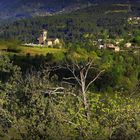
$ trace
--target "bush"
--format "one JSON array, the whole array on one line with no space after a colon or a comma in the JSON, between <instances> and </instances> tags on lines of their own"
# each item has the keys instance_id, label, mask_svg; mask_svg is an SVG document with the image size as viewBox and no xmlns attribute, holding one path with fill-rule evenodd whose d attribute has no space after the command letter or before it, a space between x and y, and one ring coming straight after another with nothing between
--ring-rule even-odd
<instances>
[{"instance_id":1,"label":"bush","mask_svg":"<svg viewBox=\"0 0 140 140\"><path fill-rule=\"evenodd\" d=\"M11 139L18 139L41 140L66 140L64 139L81 140L139 140L140 136L140 97L136 98L125 94L116 92L111 95L107 93L101 94L87 92L87 98L89 106L88 110L90 116L89 120L85 114L85 109L83 105L83 98L78 88L74 87L73 88L66 86L62 92L57 90L61 85L63 83L50 83L48 73L44 70L37 72L32 71L27 73L22 77L18 67L13 65L8 58L4 56L0 60L0 71L9 72L13 72L8 81L5 83L0 82L0 105L1 109L0 116L0 139L7 136Z\"/></svg>"},{"instance_id":2,"label":"bush","mask_svg":"<svg viewBox=\"0 0 140 140\"><path fill-rule=\"evenodd\" d=\"M140 35L136 36L133 40L133 42L139 45L140 45Z\"/></svg>"},{"instance_id":3,"label":"bush","mask_svg":"<svg viewBox=\"0 0 140 140\"><path fill-rule=\"evenodd\" d=\"M18 42L16 41L11 41L7 43L7 51L10 52L19 53L21 50L21 48Z\"/></svg>"}]
</instances>

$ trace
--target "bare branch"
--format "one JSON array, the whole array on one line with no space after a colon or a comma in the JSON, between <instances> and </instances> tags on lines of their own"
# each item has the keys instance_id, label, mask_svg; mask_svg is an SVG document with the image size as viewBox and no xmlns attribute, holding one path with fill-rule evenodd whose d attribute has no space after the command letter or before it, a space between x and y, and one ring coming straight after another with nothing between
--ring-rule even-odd
<instances>
[{"instance_id":1,"label":"bare branch","mask_svg":"<svg viewBox=\"0 0 140 140\"><path fill-rule=\"evenodd\" d=\"M72 68L68 65L67 64L67 69L72 73L75 79L78 83L81 87L82 86L81 83L80 78L79 80L78 76L76 76L75 71L76 71L74 66L73 64Z\"/></svg>"},{"instance_id":2,"label":"bare branch","mask_svg":"<svg viewBox=\"0 0 140 140\"><path fill-rule=\"evenodd\" d=\"M65 80L75 80L75 78L73 77L70 77L66 78L62 78Z\"/></svg>"},{"instance_id":3,"label":"bare branch","mask_svg":"<svg viewBox=\"0 0 140 140\"><path fill-rule=\"evenodd\" d=\"M70 83L72 82L62 81L62 83L74 86L76 84Z\"/></svg>"},{"instance_id":4,"label":"bare branch","mask_svg":"<svg viewBox=\"0 0 140 140\"><path fill-rule=\"evenodd\" d=\"M92 81L90 81L86 87L85 91L87 91L90 85L98 79L99 77L105 70L101 70L103 71L100 71Z\"/></svg>"},{"instance_id":5,"label":"bare branch","mask_svg":"<svg viewBox=\"0 0 140 140\"><path fill-rule=\"evenodd\" d=\"M88 62L86 71L85 75L85 79L86 79L89 71L90 70L93 63L93 59L91 62Z\"/></svg>"}]
</instances>

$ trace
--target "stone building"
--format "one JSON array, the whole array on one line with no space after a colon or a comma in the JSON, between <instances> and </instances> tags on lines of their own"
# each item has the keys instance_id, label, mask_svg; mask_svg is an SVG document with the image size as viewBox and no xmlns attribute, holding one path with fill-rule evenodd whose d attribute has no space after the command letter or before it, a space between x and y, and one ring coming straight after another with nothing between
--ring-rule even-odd
<instances>
[{"instance_id":1,"label":"stone building","mask_svg":"<svg viewBox=\"0 0 140 140\"><path fill-rule=\"evenodd\" d=\"M59 45L60 44L60 40L57 38L48 38L48 34L47 30L43 30L43 31L39 38L38 39L40 45L44 45L51 46Z\"/></svg>"},{"instance_id":2,"label":"stone building","mask_svg":"<svg viewBox=\"0 0 140 140\"><path fill-rule=\"evenodd\" d=\"M47 30L43 30L43 32L38 39L39 43L39 44L44 45L46 44L47 34L48 33Z\"/></svg>"},{"instance_id":3,"label":"stone building","mask_svg":"<svg viewBox=\"0 0 140 140\"><path fill-rule=\"evenodd\" d=\"M129 42L124 45L127 49L128 48L133 47L131 46L133 45Z\"/></svg>"},{"instance_id":4,"label":"stone building","mask_svg":"<svg viewBox=\"0 0 140 140\"><path fill-rule=\"evenodd\" d=\"M120 51L120 47L116 46L113 44L106 44L106 48L111 49L109 50L114 50L115 52L119 52Z\"/></svg>"},{"instance_id":5,"label":"stone building","mask_svg":"<svg viewBox=\"0 0 140 140\"><path fill-rule=\"evenodd\" d=\"M60 44L60 40L57 38L48 38L46 41L46 45L49 46L57 45Z\"/></svg>"}]
</instances>

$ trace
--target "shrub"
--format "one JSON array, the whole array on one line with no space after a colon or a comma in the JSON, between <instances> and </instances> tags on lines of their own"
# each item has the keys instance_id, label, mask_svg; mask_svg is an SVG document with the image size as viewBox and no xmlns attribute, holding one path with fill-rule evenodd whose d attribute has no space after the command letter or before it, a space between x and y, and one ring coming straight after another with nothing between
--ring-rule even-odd
<instances>
[{"instance_id":1,"label":"shrub","mask_svg":"<svg viewBox=\"0 0 140 140\"><path fill-rule=\"evenodd\" d=\"M19 53L21 50L21 48L18 42L16 41L9 41L7 44L7 51L10 52Z\"/></svg>"}]
</instances>

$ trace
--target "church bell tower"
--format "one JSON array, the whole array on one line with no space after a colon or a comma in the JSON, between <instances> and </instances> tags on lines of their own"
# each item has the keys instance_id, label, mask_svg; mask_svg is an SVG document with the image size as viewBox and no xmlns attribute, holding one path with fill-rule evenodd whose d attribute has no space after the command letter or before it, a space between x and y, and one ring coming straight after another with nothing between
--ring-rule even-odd
<instances>
[{"instance_id":1,"label":"church bell tower","mask_svg":"<svg viewBox=\"0 0 140 140\"><path fill-rule=\"evenodd\" d=\"M47 38L47 32L48 34L47 30L43 30L43 42L45 42Z\"/></svg>"}]
</instances>

